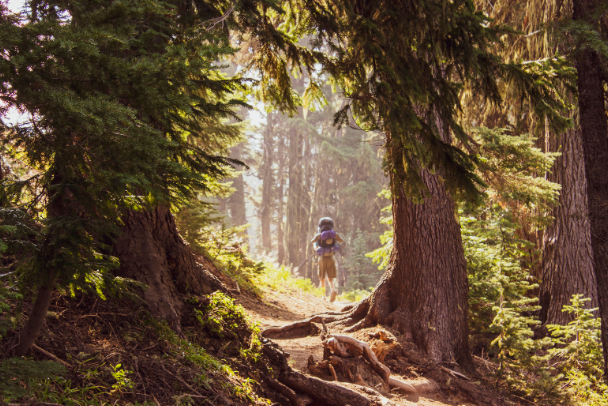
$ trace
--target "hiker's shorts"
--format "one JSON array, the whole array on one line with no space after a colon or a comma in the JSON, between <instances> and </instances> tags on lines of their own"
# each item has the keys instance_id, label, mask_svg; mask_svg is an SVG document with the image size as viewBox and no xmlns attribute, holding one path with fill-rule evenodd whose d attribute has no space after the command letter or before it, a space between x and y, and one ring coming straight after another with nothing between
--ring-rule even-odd
<instances>
[{"instance_id":1,"label":"hiker's shorts","mask_svg":"<svg viewBox=\"0 0 608 406\"><path fill-rule=\"evenodd\" d=\"M318 276L322 281L325 277L330 278L336 278L337 274L336 266L333 254L330 256L324 256L320 257L318 262L319 266Z\"/></svg>"}]
</instances>

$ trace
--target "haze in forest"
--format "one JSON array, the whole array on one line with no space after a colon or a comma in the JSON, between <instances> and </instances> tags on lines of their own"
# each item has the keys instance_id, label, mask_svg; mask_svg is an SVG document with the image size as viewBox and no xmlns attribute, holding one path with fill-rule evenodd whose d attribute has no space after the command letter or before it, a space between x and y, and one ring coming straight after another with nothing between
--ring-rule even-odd
<instances>
[{"instance_id":1,"label":"haze in forest","mask_svg":"<svg viewBox=\"0 0 608 406\"><path fill-rule=\"evenodd\" d=\"M468 404L607 405L608 401L608 8L604 0L405 0L237 0L16 0L0 1L0 397L8 404L279 404L283 405Z\"/></svg>"}]
</instances>

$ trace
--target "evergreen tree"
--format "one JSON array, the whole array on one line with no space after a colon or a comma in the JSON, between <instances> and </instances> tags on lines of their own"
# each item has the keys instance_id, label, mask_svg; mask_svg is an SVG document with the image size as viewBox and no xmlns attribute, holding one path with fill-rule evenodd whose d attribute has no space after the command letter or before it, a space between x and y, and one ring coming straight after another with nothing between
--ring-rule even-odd
<instances>
[{"instance_id":1,"label":"evergreen tree","mask_svg":"<svg viewBox=\"0 0 608 406\"><path fill-rule=\"evenodd\" d=\"M244 82L221 76L218 62L236 51L230 45L229 31L257 39L260 48L252 65L263 70L262 84L266 97L287 110L295 105L290 93L274 93L277 81L289 89L288 66L313 59L312 55L275 28L266 14L268 2L242 1L235 7L226 1L136 1L102 0L96 1L36 1L27 4L28 15L11 14L4 5L0 6L0 48L7 57L0 60L1 91L5 106L29 113L30 120L13 128L6 140L37 173L27 180L9 183L4 189L16 197L25 186L38 182L35 199L38 219L45 224L38 247L29 267L32 284L39 286L34 309L22 331L16 351L21 354L27 352L43 322L55 284L86 284L88 274L97 269L108 275L120 258L120 275L138 279L150 286L144 293L152 312L169 320L179 331L180 302L176 298L178 290L209 291L222 285L196 263L177 231L170 207L185 201L198 191L208 189L210 181L224 175L226 166L234 161L216 155L221 140L235 137L235 131L223 121L235 117L233 108L244 104L231 96Z\"/></svg>"},{"instance_id":2,"label":"evergreen tree","mask_svg":"<svg viewBox=\"0 0 608 406\"><path fill-rule=\"evenodd\" d=\"M546 174L547 179L561 184L560 204L553 208L549 214L556 219L543 231L533 231L531 226L523 224L518 233L538 247L542 246L542 261L537 261L538 265L531 268L531 274L540 282L541 320L545 323L568 323L572 314L560 311L573 294L579 293L592 299L587 305L591 307L597 307L597 296L593 269L590 231L587 210L586 181L582 148L575 92L566 92L564 96L568 102L569 116L573 118L575 127L562 134L550 130L531 113L534 108L512 92L506 92L505 103L508 107L484 104L471 92L466 91L461 96L466 107L467 114L476 121L477 125L510 127L521 133L533 133L538 137L537 146L547 152L561 152L554 166ZM508 24L526 34L525 39L515 36L505 39L508 45L499 53L504 59L534 63L549 58L559 59L566 49L564 39L559 36L555 24L561 18L570 18L572 11L572 2L547 1L549 2L502 0L491 4L479 0L476 4L494 20L493 24ZM572 87L573 83L557 84L562 91ZM569 63L564 68L572 70Z\"/></svg>"},{"instance_id":3,"label":"evergreen tree","mask_svg":"<svg viewBox=\"0 0 608 406\"><path fill-rule=\"evenodd\" d=\"M577 42L574 55L578 78L577 83L583 153L587 178L587 186L588 206L591 230L591 243L593 250L594 273L596 278L600 312L604 362L604 375L608 377L608 204L608 176L608 123L605 104L605 88L607 81L605 66L608 55L608 33L606 29L606 3L599 0L573 0L573 12L570 30Z\"/></svg>"},{"instance_id":4,"label":"evergreen tree","mask_svg":"<svg viewBox=\"0 0 608 406\"><path fill-rule=\"evenodd\" d=\"M468 346L467 311L467 274L458 225L454 217L455 205L449 192L456 192L473 199L480 196L478 186L484 183L474 174L475 158L466 152L471 145L470 137L458 122L459 92L465 83L492 104L502 100L497 79L502 79L528 99L541 119L548 118L551 128L562 129L571 123L558 113L563 104L555 98L548 77L560 75L552 67L555 61L533 66L503 62L493 53L501 45L500 36L511 32L505 27L491 27L486 16L476 10L471 1L366 1L354 3L335 0L328 9L337 10L339 18L333 23L341 28L342 37L334 42L329 28L322 33L337 57L326 62L326 68L349 99L337 116L338 124L348 123L350 112L364 129L382 131L386 136L386 169L391 178L394 237L392 255L387 272L370 298L360 303L349 315L356 322L353 329L380 322L390 324L407 334L437 362L457 360L465 369L472 366ZM328 27L327 9L319 7L309 14L317 26ZM417 205L410 197L419 199L426 194L424 203Z\"/></svg>"}]
</instances>

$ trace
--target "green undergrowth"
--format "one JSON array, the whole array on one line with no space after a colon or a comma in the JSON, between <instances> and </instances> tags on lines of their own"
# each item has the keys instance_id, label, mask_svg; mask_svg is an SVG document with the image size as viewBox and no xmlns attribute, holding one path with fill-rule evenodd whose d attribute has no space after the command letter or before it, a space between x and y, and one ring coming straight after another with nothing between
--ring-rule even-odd
<instances>
[{"instance_id":1,"label":"green undergrowth","mask_svg":"<svg viewBox=\"0 0 608 406\"><path fill-rule=\"evenodd\" d=\"M235 299L220 292L216 292L201 300L194 298L189 299L189 303L193 305L196 318L198 322L212 338L219 339L223 344L226 353L235 355L254 363L261 359L260 323L252 320L241 305L235 303Z\"/></svg>"},{"instance_id":2,"label":"green undergrowth","mask_svg":"<svg viewBox=\"0 0 608 406\"><path fill-rule=\"evenodd\" d=\"M259 287L254 281L257 275L265 272L267 265L261 261L257 261L251 258L247 251L248 246L246 236L247 225L232 227L226 227L221 218L214 209L195 211L191 207L180 210L176 215L177 223L183 236L194 250L208 259L224 274L239 284L240 288L257 295L261 293ZM196 206L205 205L201 201Z\"/></svg>"},{"instance_id":3,"label":"green undergrowth","mask_svg":"<svg viewBox=\"0 0 608 406\"><path fill-rule=\"evenodd\" d=\"M27 357L0 360L0 404L18 402L26 404L45 403L68 405L156 405L161 404L184 405L199 404L201 395L210 402L220 401L238 405L261 405L271 403L258 395L259 382L251 378L268 369L262 358L259 325L250 319L243 308L230 297L218 292L208 296L188 298L185 304L183 325L180 335L164 321L157 319L138 305L131 309L127 301L109 300L95 306L96 299L88 294L74 298L63 294L54 306L66 309L60 314L52 310L47 321L48 333L37 341L38 345L70 364L69 369L56 362L38 359L46 357L37 352L30 352ZM74 308L86 302L84 313ZM76 323L78 331L69 332ZM94 313L88 311L95 307Z\"/></svg>"},{"instance_id":4,"label":"green undergrowth","mask_svg":"<svg viewBox=\"0 0 608 406\"><path fill-rule=\"evenodd\" d=\"M357 302L366 298L370 295L374 288L370 288L368 289L356 289L347 291L343 291L340 295L338 299L353 302Z\"/></svg>"},{"instance_id":5,"label":"green undergrowth","mask_svg":"<svg viewBox=\"0 0 608 406\"><path fill-rule=\"evenodd\" d=\"M253 280L256 285L273 291L287 293L297 290L320 297L324 295L323 289L315 287L311 280L307 278L301 278L293 276L289 267L284 266L280 266L272 262L269 261L263 262L264 266L264 270L258 274L256 274Z\"/></svg>"},{"instance_id":6,"label":"green undergrowth","mask_svg":"<svg viewBox=\"0 0 608 406\"><path fill-rule=\"evenodd\" d=\"M67 371L63 365L53 361L37 361L15 357L6 359L0 361L0 393L2 401L8 402L25 397L33 391L48 392L52 382L64 382Z\"/></svg>"},{"instance_id":7,"label":"green undergrowth","mask_svg":"<svg viewBox=\"0 0 608 406\"><path fill-rule=\"evenodd\" d=\"M4 338L9 330L14 329L17 325L19 321L21 312L21 306L23 295L16 289L13 275L6 275L0 279L0 341Z\"/></svg>"},{"instance_id":8,"label":"green undergrowth","mask_svg":"<svg viewBox=\"0 0 608 406\"><path fill-rule=\"evenodd\" d=\"M279 265L267 258L256 260L248 252L248 244L246 234L247 225L227 227L215 209L210 208L203 202L198 201L176 213L176 218L181 233L193 249L207 258L224 274L239 284L240 288L259 296L263 296L263 290L268 289L281 292L300 290L320 297L324 294L323 290L315 287L309 279L293 277L289 267Z\"/></svg>"},{"instance_id":9,"label":"green undergrowth","mask_svg":"<svg viewBox=\"0 0 608 406\"><path fill-rule=\"evenodd\" d=\"M570 305L565 305L563 311L568 313L575 319L566 325L546 325L550 335L541 339L534 338L533 327L539 324L533 317L522 315L511 309L507 308L499 310L493 324L500 326L500 333L492 343L494 358L498 368L494 375L498 383L503 384L513 393L531 399L538 405L564 405L597 406L608 404L608 386L602 376L603 359L600 332L600 319L593 314L597 309L585 308L584 303L590 299L584 299L579 295L573 295Z\"/></svg>"}]
</instances>

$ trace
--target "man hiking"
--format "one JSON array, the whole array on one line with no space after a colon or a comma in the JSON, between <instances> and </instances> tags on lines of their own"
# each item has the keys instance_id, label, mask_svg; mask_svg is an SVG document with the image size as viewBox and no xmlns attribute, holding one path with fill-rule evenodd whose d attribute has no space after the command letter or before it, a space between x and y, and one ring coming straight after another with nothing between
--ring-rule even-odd
<instances>
[{"instance_id":1,"label":"man hiking","mask_svg":"<svg viewBox=\"0 0 608 406\"><path fill-rule=\"evenodd\" d=\"M320 287L325 289L325 278L328 279L331 292L330 302L334 302L337 295L334 285L334 280L337 276L337 272L335 258L335 253L340 251L340 247L336 244L344 240L333 230L334 224L332 219L328 217L324 217L319 220L318 229L318 233L311 242L315 244L315 251L319 258L318 263L319 267L318 274L320 281Z\"/></svg>"}]
</instances>

